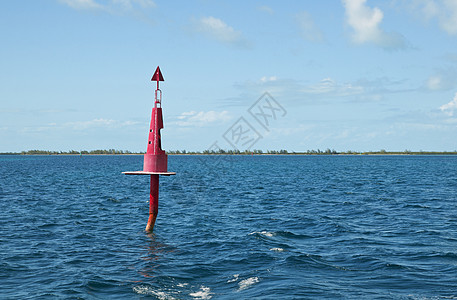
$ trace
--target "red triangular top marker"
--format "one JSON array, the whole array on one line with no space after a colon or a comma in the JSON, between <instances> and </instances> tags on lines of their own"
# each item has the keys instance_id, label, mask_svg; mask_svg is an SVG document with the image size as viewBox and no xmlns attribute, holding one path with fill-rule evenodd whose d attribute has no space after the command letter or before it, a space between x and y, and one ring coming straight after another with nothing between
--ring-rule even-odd
<instances>
[{"instance_id":1,"label":"red triangular top marker","mask_svg":"<svg viewBox=\"0 0 457 300\"><path fill-rule=\"evenodd\" d=\"M158 66L152 78L151 77L151 81L164 81L164 79L160 70L159 66Z\"/></svg>"}]
</instances>

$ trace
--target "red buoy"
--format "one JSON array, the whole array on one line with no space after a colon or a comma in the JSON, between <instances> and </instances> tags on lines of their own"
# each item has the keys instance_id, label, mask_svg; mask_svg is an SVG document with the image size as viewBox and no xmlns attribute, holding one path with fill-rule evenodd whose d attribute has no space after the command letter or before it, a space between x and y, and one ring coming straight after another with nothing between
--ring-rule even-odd
<instances>
[{"instance_id":1,"label":"red buoy","mask_svg":"<svg viewBox=\"0 0 457 300\"><path fill-rule=\"evenodd\" d=\"M161 108L162 93L159 87L159 81L165 81L158 66L151 80L152 81L157 81L157 87L155 91L155 99L151 119L148 138L147 152L144 156L143 171L139 171L123 172L123 174L130 175L150 175L150 186L149 217L148 222L145 230L152 233L158 212L159 182L159 175L163 175L168 176L177 174L176 173L167 171L167 155L161 145L161 136L160 131L163 127L162 106Z\"/></svg>"}]
</instances>

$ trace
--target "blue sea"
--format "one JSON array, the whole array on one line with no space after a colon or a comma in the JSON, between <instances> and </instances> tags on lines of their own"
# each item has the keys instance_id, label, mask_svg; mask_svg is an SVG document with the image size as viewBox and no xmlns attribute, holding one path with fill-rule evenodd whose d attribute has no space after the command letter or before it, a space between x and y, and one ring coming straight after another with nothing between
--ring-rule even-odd
<instances>
[{"instance_id":1,"label":"blue sea","mask_svg":"<svg viewBox=\"0 0 457 300\"><path fill-rule=\"evenodd\" d=\"M457 156L169 156L169 171L176 171L178 175L160 178L159 214L153 234L144 231L148 217L149 176L126 176L120 172L142 170L143 156L0 156L0 299L331 299L457 299Z\"/></svg>"}]
</instances>

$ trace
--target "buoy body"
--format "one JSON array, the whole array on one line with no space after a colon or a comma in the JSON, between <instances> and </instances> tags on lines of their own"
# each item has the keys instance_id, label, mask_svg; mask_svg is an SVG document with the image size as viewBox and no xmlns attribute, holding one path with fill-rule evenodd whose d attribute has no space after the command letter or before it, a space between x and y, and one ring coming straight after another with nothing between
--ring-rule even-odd
<instances>
[{"instance_id":1,"label":"buoy body","mask_svg":"<svg viewBox=\"0 0 457 300\"><path fill-rule=\"evenodd\" d=\"M152 232L154 227L158 212L159 184L159 175L163 175L168 176L177 174L176 173L167 171L167 153L162 149L161 140L161 129L163 129L163 122L161 102L162 94L161 90L159 88L159 81L165 81L158 66L151 80L152 81L157 81L157 88L155 91L155 99L152 111L151 119L148 137L148 142L146 154L144 154L143 169L142 171L122 172L127 175L150 175L150 188L149 211L149 216L145 231Z\"/></svg>"},{"instance_id":2,"label":"buoy body","mask_svg":"<svg viewBox=\"0 0 457 300\"><path fill-rule=\"evenodd\" d=\"M154 108L153 106L149 133L147 151L144 157L143 171L150 172L167 172L167 156L165 152L161 147L161 138L160 131L163 127L162 107L158 107L156 102Z\"/></svg>"}]
</instances>

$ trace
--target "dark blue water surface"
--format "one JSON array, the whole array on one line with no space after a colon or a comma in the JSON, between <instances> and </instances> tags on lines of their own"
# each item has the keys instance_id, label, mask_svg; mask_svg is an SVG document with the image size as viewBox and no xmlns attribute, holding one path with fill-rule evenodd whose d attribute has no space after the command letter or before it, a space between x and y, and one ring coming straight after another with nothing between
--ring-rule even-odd
<instances>
[{"instance_id":1,"label":"dark blue water surface","mask_svg":"<svg viewBox=\"0 0 457 300\"><path fill-rule=\"evenodd\" d=\"M10 299L41 299L68 298L91 299L236 299L313 299L317 298L412 299L447 299L457 297L457 157L452 156L169 156L169 170L179 172L175 177L161 177L159 214L153 235L144 231L148 216L149 176L126 176L120 172L142 170L142 156L0 156L0 297Z\"/></svg>"}]
</instances>

